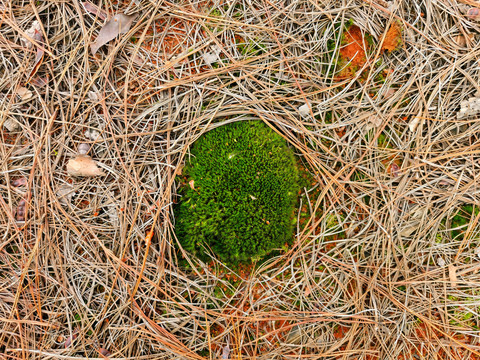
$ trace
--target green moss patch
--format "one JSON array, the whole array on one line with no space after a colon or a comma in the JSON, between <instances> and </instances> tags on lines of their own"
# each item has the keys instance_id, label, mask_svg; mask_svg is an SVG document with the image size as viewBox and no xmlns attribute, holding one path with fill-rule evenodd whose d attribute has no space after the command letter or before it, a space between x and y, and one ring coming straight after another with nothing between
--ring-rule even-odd
<instances>
[{"instance_id":1,"label":"green moss patch","mask_svg":"<svg viewBox=\"0 0 480 360\"><path fill-rule=\"evenodd\" d=\"M191 150L191 155L185 166L183 176L184 184L181 189L182 198L175 211L177 236L184 249L201 257L208 248L222 260L234 263L249 261L261 257L291 241L293 229L293 214L299 188L299 174L293 153L287 146L284 139L260 121L244 121L222 126L207 133L194 143Z\"/></svg>"}]
</instances>

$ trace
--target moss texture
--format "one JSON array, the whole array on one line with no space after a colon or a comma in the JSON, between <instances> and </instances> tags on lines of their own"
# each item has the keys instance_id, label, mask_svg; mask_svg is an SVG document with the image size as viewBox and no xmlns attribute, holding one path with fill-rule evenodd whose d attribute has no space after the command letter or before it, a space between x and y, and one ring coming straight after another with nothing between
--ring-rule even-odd
<instances>
[{"instance_id":1,"label":"moss texture","mask_svg":"<svg viewBox=\"0 0 480 360\"><path fill-rule=\"evenodd\" d=\"M194 143L191 150L191 157L184 169L185 184L182 188L182 199L176 210L176 234L184 249L201 257L207 247L222 260L233 263L243 262L262 257L292 239L293 223L293 214L299 188L299 175L293 153L287 146L284 139L260 121L243 121L220 127L209 132Z\"/></svg>"}]
</instances>

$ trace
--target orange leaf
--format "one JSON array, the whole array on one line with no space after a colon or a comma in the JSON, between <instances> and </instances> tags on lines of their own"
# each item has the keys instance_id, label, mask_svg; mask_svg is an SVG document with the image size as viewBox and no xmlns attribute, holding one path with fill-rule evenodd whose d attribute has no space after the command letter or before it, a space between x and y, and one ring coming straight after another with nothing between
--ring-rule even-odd
<instances>
[{"instance_id":1,"label":"orange leaf","mask_svg":"<svg viewBox=\"0 0 480 360\"><path fill-rule=\"evenodd\" d=\"M402 32L401 27L398 22L393 22L389 28L385 36L385 38L382 45L382 51L393 51L397 49L401 43L401 38Z\"/></svg>"}]
</instances>

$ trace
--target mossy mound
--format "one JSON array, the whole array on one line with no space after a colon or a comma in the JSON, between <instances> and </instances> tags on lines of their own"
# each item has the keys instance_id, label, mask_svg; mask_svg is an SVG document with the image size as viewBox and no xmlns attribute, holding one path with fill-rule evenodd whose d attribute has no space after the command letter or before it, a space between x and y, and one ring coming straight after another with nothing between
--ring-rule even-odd
<instances>
[{"instance_id":1,"label":"mossy mound","mask_svg":"<svg viewBox=\"0 0 480 360\"><path fill-rule=\"evenodd\" d=\"M293 214L299 188L299 174L293 153L287 146L284 139L260 121L242 121L217 128L207 133L194 143L191 150L191 157L184 169L185 184L182 188L182 199L175 212L176 218L176 234L184 249L201 257L207 247L222 260L233 263L243 262L264 256L292 239L293 223Z\"/></svg>"}]
</instances>

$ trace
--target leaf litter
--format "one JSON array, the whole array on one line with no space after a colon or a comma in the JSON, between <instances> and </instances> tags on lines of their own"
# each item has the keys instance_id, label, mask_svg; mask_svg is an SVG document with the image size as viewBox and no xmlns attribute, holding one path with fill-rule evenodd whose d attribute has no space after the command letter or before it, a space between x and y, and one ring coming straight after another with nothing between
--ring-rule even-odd
<instances>
[{"instance_id":1,"label":"leaf litter","mask_svg":"<svg viewBox=\"0 0 480 360\"><path fill-rule=\"evenodd\" d=\"M43 61L45 51L44 46L45 42L44 41L41 22L35 20L29 29L25 31L26 37L22 36L21 41L26 48L30 50L36 47L36 54L35 56L34 65L27 78L27 83L35 75Z\"/></svg>"},{"instance_id":2,"label":"leaf litter","mask_svg":"<svg viewBox=\"0 0 480 360\"><path fill-rule=\"evenodd\" d=\"M339 74L339 78L347 78L355 75L358 70L364 66L367 60L367 52L369 49L369 44L362 30L356 25L352 25L345 31L344 38L342 42L343 44L339 50L340 60L340 66L343 67Z\"/></svg>"},{"instance_id":3,"label":"leaf litter","mask_svg":"<svg viewBox=\"0 0 480 360\"><path fill-rule=\"evenodd\" d=\"M85 10L86 11L91 14L98 16L101 20L105 20L108 18L108 14L97 6L91 3L91 2L86 1L82 3L82 4Z\"/></svg>"},{"instance_id":4,"label":"leaf litter","mask_svg":"<svg viewBox=\"0 0 480 360\"><path fill-rule=\"evenodd\" d=\"M67 173L72 176L86 177L102 176L106 174L99 168L94 160L89 156L84 154L80 154L74 158L69 160L67 164Z\"/></svg>"},{"instance_id":5,"label":"leaf litter","mask_svg":"<svg viewBox=\"0 0 480 360\"><path fill-rule=\"evenodd\" d=\"M222 264L214 263L215 268L207 269L185 281L181 274L186 270L178 266L170 252L158 245L158 256L147 256L125 235L112 236L112 225L108 215L91 218L89 214L76 225L81 234L77 235L72 226L56 208L52 199L60 185L72 180L59 170L64 160L63 156L41 157L18 155L18 148L32 149L29 139L18 133L18 144L2 143L4 154L13 153L5 164L15 179L25 175L24 169L32 169L32 189L35 193L34 203L29 206L28 228L21 235L7 230L8 236L16 242L11 251L1 254L10 260L14 268L24 269L30 274L39 273L42 284L36 287L35 277L25 276L25 291L17 292L18 304L11 301L16 295L15 288L10 286L11 276L17 276L15 269L4 268L7 274L2 284L6 292L5 305L0 311L0 317L9 318L14 307L29 309L33 298L38 298L44 324L58 324L63 334L76 311L93 321L110 320L110 325L94 328L92 338L98 337L101 345L108 349L120 349L120 356L149 356L156 348L159 329L168 336L172 322L176 322L175 335L182 342L194 344L199 351L210 350L208 338L217 357L221 357L226 333L233 337L231 344L235 344L229 357L255 357L260 353L275 356L295 356L297 351L303 351L304 347L294 346L285 341L270 341L268 336L278 339L278 333L268 330L258 339L258 354L252 347L239 345L245 340L236 336L235 330L230 321L232 315L242 311L242 320L238 325L239 333L254 332L260 319L274 316L287 319L292 324L310 321L305 325L313 330L309 334L298 331L299 341L310 346L312 353L331 351L333 357L346 350L341 348L328 349L334 326L340 329L346 315L340 318L336 315L358 306L357 298L362 295L364 308L385 315L378 318L391 331L393 336L385 337L385 347L391 348L394 354L387 353L377 344L365 347L377 318L372 316L361 317L357 314L348 320L356 324L344 323L346 331L338 334L339 341L348 341L349 350L361 352L360 357L375 352L379 358L391 356L401 358L400 353L406 353L408 358L423 358L425 353L411 351L427 341L424 335L418 335L419 319L425 327L438 329L447 335L429 342L432 347L441 345L438 352L439 359L449 357L441 343L466 334L468 325L460 326L448 321L453 316L456 305L475 310L471 303L478 303L479 295L475 293L465 294L478 279L478 274L460 275L459 270L474 261L478 262L480 252L476 235L465 239L472 250L461 254L455 264L458 273L455 281L439 281L438 275L447 274L448 269L442 269L434 274L423 272L430 265L435 265L438 254L450 262L458 247L450 238L450 231L442 221L449 208L458 206L466 198L472 201L478 201L474 176L469 178L469 172L474 169L477 159L472 151L478 142L478 123L474 121L464 121L468 129L452 138L448 130L460 122L454 117L463 102L474 96L475 86L464 79L469 76L475 79L475 60L460 64L449 62L441 51L434 46L428 48L431 63L436 64L433 70L429 68L430 62L425 62L425 46L408 40L408 53L399 48L394 57L383 56L387 67L396 73L386 80L385 89L392 84L396 90L389 104L378 97L364 98L371 103L361 101L361 92L365 90L352 81L348 88L334 89L316 94L315 105L321 125L318 134L313 134L318 126L317 119L302 119L297 107L284 107L282 101L286 91L298 100L304 98L292 80L295 76L303 88L311 92L310 84L327 89L332 79L322 72L307 71L306 64L318 64L318 41L327 41L316 30L317 26L325 24L311 16L319 12L308 1L301 16L294 12L285 17L284 9L269 8L272 18L272 33L282 34L297 28L293 21L302 21L304 25L296 38L278 39L285 52L285 59L281 62L289 65L283 71L289 71L281 88L260 76L254 76L255 81L232 78L235 73L227 68L210 75L210 67L204 66L200 50L192 55L195 60L185 59L185 67L172 72L156 72L152 79L151 97L146 102L133 105L118 97L110 82L122 81L121 75L129 71L137 71L134 76L150 76L142 69L131 68L129 55L138 44L126 42L125 51L118 55L118 60L111 67L111 75L94 77L95 71L81 66L83 56L66 56L70 66L66 77L57 76L65 69L66 62L60 57L52 63L51 74L56 84L49 89L51 98L61 107L68 109L71 103L77 108L76 112L69 111L65 119L55 120L49 129L49 108L41 105L42 98L35 96L28 104L24 102L11 109L21 115L6 114L5 120L18 118L24 129L30 131L29 126L38 135L39 145L43 141L54 149L73 149L83 140L81 131L100 119L105 120L109 113L113 116L112 125L95 142L108 149L103 157L95 151L98 159L120 176L97 180L75 188L78 193L75 199L80 211L73 215L81 217L103 203L95 198L99 192L114 191L114 203L122 219L128 219L128 225L140 233L148 226L160 230L162 225L152 225L152 218L141 210L134 216L136 210L144 206L135 194L154 181L167 185L172 163L176 167L179 154L189 146L199 132L185 133L185 126L191 121L183 114L200 113L202 104L209 104L205 118L201 115L196 121L199 129L208 129L209 111L217 106L228 114L234 112L239 107L258 110L267 116L275 113L285 135L295 139L306 126L312 129L306 151L315 167L321 169L321 176L333 184L331 194L326 190L324 203L336 211L346 211L348 218L342 225L352 229L348 239L334 243L328 234L307 232L298 234L299 251L292 249L287 259L280 255L270 267L259 266L258 272L250 276L246 285L243 279L230 295L217 298L214 292L218 277L216 270ZM159 29L153 29L152 34L147 33L147 39L140 45L144 59L150 64L160 64L173 53L177 54L208 39L196 27L199 18L181 8L181 15L176 14L172 6L161 4L162 17L153 21L165 21ZM113 254L120 255L132 264L140 264L145 257L145 267L141 276L155 280L159 273L159 263L169 271L169 276L159 277L153 291L148 281L141 281L135 298L145 297L141 307L146 311L158 307L158 313L150 313L146 316L154 316L158 328L149 328L127 345L123 340L127 337L136 337L130 325L140 323L131 316L128 307L114 306L102 288L113 289L119 303L127 303L131 298L126 290L138 277L119 270L96 250L97 241L91 241L90 231L99 239L98 244L106 244ZM395 15L424 33L426 41L430 44L441 44L444 39L453 44L458 31L455 27L457 23L468 23L469 19L454 8L446 11L434 1L429 9L431 20L426 27L412 8L412 1L396 3ZM66 10L71 10L69 2L42 2L41 19L48 11L49 21L44 34L56 34L48 39L48 46L55 50L70 42L67 54L83 40L83 35L75 38L76 34L81 34L84 24L99 27L101 17L92 20L92 16L85 16L85 24L74 17L70 19L64 35L58 30ZM373 109L385 120L379 126L386 128L382 135L393 133L392 149L366 146L365 137L350 126L345 138L339 140L331 126L337 126L340 118L342 122L354 124L360 114ZM41 334L35 331L36 311L28 311L24 319L25 333L19 334L17 323L8 321L1 324L8 350L12 352L22 348L22 342L36 344L43 349L48 349L56 332ZM215 310L208 313L213 326L223 324L223 331L214 338L207 331L187 325L180 326L185 311L198 310L188 300L181 302L187 309L175 305L177 299L183 299L185 294L201 305L215 303ZM240 34L256 40L260 32L257 26L250 28L248 14L242 13L238 20L222 13L226 20L222 25L222 33L216 34L223 45ZM420 108L425 108L421 101L426 98L442 101L442 113L437 116L435 121L428 121L428 126L417 126L418 136L413 136L408 127L408 121L400 122L390 121L399 118L412 119ZM392 153L406 152L417 154L430 162L417 164L416 160L411 158L405 161L401 183L395 177L397 170L392 166L389 170L390 177L381 175L378 160ZM332 6L326 5L326 11L344 16L354 16L363 29L380 29L379 33L385 30L384 14L370 7L372 17L366 19L339 9L332 1ZM275 55L263 54L261 58L252 55L248 66L240 61L235 66L235 72L241 71L248 76L257 74L251 69L274 69L279 59ZM47 216L44 221L50 230L44 233L31 266L26 265L23 254L28 253L28 246L34 242L43 210L55 216ZM104 106L96 106L86 93L90 89L73 80L83 76L90 78L106 100ZM411 218L401 222L399 218L410 204L433 205L431 213L419 219ZM250 285L264 289L265 297L259 299L255 305L236 308L233 301L241 302L249 293ZM21 2L12 0L11 13L20 24L31 24L24 8L14 5ZM160 86L171 81L173 76L176 91L160 99ZM431 76L432 72L449 75L452 86L440 88L437 76ZM181 358L189 356L188 351L174 354L178 347L169 344L164 346L170 357ZM155 198L170 198L172 188L164 186L155 193L147 195ZM328 325L310 318L316 315L320 309L333 318ZM427 295L431 293L440 294L438 300L445 303L445 307L432 308ZM190 94L183 90L199 86L214 89L212 93ZM92 297L89 308L79 307L76 293ZM159 135L151 136L148 132L157 129L169 129L170 141L165 141ZM144 116L146 110L161 99L164 103L153 116ZM256 100L253 106L243 104L245 91L253 91ZM81 350L85 356L98 357L98 344ZM260 33L258 42L264 42L275 51L275 41L269 37L266 30L264 39ZM159 244L168 244L174 241L165 230L165 235L158 230ZM337 180L338 168L354 172L352 177ZM66 292L58 306L49 302L58 291ZM469 342L461 340L453 351L469 351ZM415 224L409 239L401 239L402 229ZM18 35L12 36L3 27L0 31L5 38L12 43L18 40ZM306 268L315 270L315 279L308 283L308 292L302 293L309 278ZM225 49L225 56L238 56L235 43ZM54 192L41 186L44 174L48 176ZM393 257L385 256L380 247L391 245ZM460 172L463 179L457 182L462 188L462 195L453 189ZM452 27L450 33L440 34L437 19L441 19L440 23L443 28ZM469 56L464 48L460 54L457 45L450 50L464 57ZM331 119L323 118L324 112L334 110L337 114ZM9 55L9 49L4 49L3 55L7 61L14 59L15 54ZM217 100L219 92L231 100L224 104ZM67 269L58 273L53 278L46 269ZM296 302L290 302L290 296L301 299L302 313ZM423 74L419 80L406 85L415 74ZM80 90L85 96L77 103L76 92ZM151 170L155 175L154 180L147 180L146 174ZM442 229L441 239L435 239L436 228ZM69 355L77 350L74 342L68 349ZM334 249L334 253L320 255L329 249L324 242ZM22 67L12 67L12 73L22 73ZM165 290L161 298L155 292L157 287ZM62 256L55 256L57 251L51 251L52 247L59 247ZM392 105L400 101L391 120ZM322 236L320 242L312 241L312 235ZM57 85L63 92L56 94L52 91ZM65 201L70 201L67 197L71 189L65 188ZM11 206L15 207L21 199L14 198ZM335 203L328 200L332 195L339 198ZM287 278L281 268L291 269ZM159 41L161 37L154 34L165 34L166 41ZM163 307L164 298L173 306ZM191 76L205 71L203 78ZM281 102L271 104L272 95ZM37 257L44 266L36 268ZM8 192L2 192L2 199L8 199ZM361 251L353 251L352 244L357 245ZM121 160L126 160L127 168L123 169ZM431 117L426 108L423 118ZM59 167L48 166L58 160ZM99 189L86 188L94 183ZM312 216L312 225L320 221ZM8 230L8 218L2 224ZM425 139L432 145L432 149L425 145ZM447 184L440 188L435 185L443 182ZM45 77L41 67L38 76ZM68 288L61 288L62 283L69 284ZM25 86L22 79L16 86ZM255 91L262 87L269 92ZM125 109L125 117L117 122L123 116L121 109ZM34 46L29 60L33 61ZM143 45L150 41L151 49ZM197 268L197 261L192 256L192 261ZM102 208L105 213L110 202ZM310 341L312 339L325 339L325 341ZM374 296L383 300L376 303ZM165 214L165 220L174 220ZM169 205L165 204L165 211L169 211ZM444 293L455 297L453 301ZM109 274L119 274L112 279ZM409 35L405 30L405 42ZM12 193L23 189L11 189ZM185 29L179 28L182 24L186 24ZM375 118L371 123L377 127ZM477 255L471 256L474 248ZM382 53L388 56L388 49ZM476 105L469 102L469 108ZM173 112L164 109L178 109ZM388 217L384 211L389 208ZM0 249L5 242L0 241ZM347 266L337 266L341 262ZM14 253L17 247L20 254ZM321 256L308 256L317 253ZM98 191L92 196L91 191Z\"/></svg>"},{"instance_id":6,"label":"leaf litter","mask_svg":"<svg viewBox=\"0 0 480 360\"><path fill-rule=\"evenodd\" d=\"M91 51L94 56L99 48L106 44L117 37L118 35L123 34L128 32L133 22L136 18L137 14L130 15L126 15L122 13L114 15L109 21L107 21L100 31L95 41L91 45Z\"/></svg>"},{"instance_id":7,"label":"leaf litter","mask_svg":"<svg viewBox=\"0 0 480 360\"><path fill-rule=\"evenodd\" d=\"M394 21L390 26L388 29L383 42L382 45L382 51L387 51L391 52L397 49L401 45L402 41L402 32L400 24L396 21Z\"/></svg>"}]
</instances>

